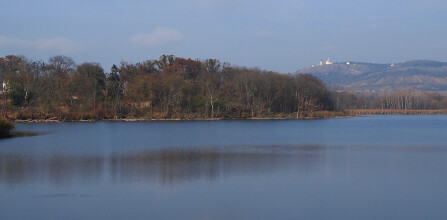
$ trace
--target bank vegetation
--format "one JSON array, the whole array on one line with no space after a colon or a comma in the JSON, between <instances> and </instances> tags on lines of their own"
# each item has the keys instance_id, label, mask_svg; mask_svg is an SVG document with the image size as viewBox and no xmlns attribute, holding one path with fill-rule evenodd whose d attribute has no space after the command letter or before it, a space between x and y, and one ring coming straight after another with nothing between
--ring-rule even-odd
<instances>
[{"instance_id":1,"label":"bank vegetation","mask_svg":"<svg viewBox=\"0 0 447 220\"><path fill-rule=\"evenodd\" d=\"M0 138L8 137L11 136L11 132L14 127L14 124L9 120L5 118L0 118Z\"/></svg>"}]
</instances>

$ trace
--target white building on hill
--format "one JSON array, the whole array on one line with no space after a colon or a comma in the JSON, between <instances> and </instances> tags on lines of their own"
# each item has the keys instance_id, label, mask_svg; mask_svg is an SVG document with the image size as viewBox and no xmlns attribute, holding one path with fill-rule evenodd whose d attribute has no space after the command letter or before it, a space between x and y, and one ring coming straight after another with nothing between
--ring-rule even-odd
<instances>
[{"instance_id":1,"label":"white building on hill","mask_svg":"<svg viewBox=\"0 0 447 220\"><path fill-rule=\"evenodd\" d=\"M323 62L323 60L320 60L320 64L319 65L321 66L325 64L325 65L329 65L333 64L333 63L329 57L326 61L327 62Z\"/></svg>"}]
</instances>

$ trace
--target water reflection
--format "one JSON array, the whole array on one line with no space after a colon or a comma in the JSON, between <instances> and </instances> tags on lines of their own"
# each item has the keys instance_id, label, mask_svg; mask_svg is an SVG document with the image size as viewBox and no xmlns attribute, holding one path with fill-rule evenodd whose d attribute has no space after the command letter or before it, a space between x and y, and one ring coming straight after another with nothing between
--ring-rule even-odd
<instances>
[{"instance_id":1,"label":"water reflection","mask_svg":"<svg viewBox=\"0 0 447 220\"><path fill-rule=\"evenodd\" d=\"M74 181L81 181L83 182L98 179L104 172L104 164L105 160L103 157L89 156L55 156L47 158L40 158L29 156L14 154L2 154L0 157L0 183L14 184L18 184L37 181L48 181L54 184L59 184L70 183Z\"/></svg>"},{"instance_id":2,"label":"water reflection","mask_svg":"<svg viewBox=\"0 0 447 220\"><path fill-rule=\"evenodd\" d=\"M139 154L118 156L111 159L114 180L120 180L141 179L150 182L155 180L165 184L174 184L179 182L197 179L205 179L212 180L218 178L223 178L234 175L253 175L277 171L282 169L295 168L309 169L314 164L317 159L315 154L303 152L299 154L286 154L282 152L248 151L248 148L241 151L227 151L211 150L196 151L170 150L143 152Z\"/></svg>"},{"instance_id":3,"label":"water reflection","mask_svg":"<svg viewBox=\"0 0 447 220\"><path fill-rule=\"evenodd\" d=\"M3 137L0 136L0 140L3 139L17 138L22 137L30 137L42 135L47 134L47 133L40 132L36 132L20 131L12 131L10 135L11 136Z\"/></svg>"},{"instance_id":4,"label":"water reflection","mask_svg":"<svg viewBox=\"0 0 447 220\"><path fill-rule=\"evenodd\" d=\"M256 175L274 172L286 169L292 169L303 172L309 171L319 161L318 154L314 151L320 151L321 147L297 147L293 148L287 147L232 147L230 148L200 150L198 149L191 150L169 149L155 150L107 156L90 156L72 155L40 157L16 154L0 154L0 183L12 185L33 182L46 182L57 185L64 185L78 183L89 183L101 181L125 182L134 181L140 181L148 183L159 183L163 185L177 184L186 181L193 181L197 179L214 180L218 178L224 178L236 175Z\"/></svg>"}]
</instances>

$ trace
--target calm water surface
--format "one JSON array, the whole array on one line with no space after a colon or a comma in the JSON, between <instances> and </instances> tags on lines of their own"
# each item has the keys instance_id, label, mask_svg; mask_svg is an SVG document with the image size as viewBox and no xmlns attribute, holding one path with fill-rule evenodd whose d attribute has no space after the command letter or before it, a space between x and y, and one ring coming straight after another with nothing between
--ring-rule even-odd
<instances>
[{"instance_id":1,"label":"calm water surface","mask_svg":"<svg viewBox=\"0 0 447 220\"><path fill-rule=\"evenodd\" d=\"M36 136L0 140L0 219L445 219L447 203L447 116L369 116L354 118L301 121L226 121L180 122L116 122L37 124L16 124L17 130L42 133Z\"/></svg>"}]
</instances>

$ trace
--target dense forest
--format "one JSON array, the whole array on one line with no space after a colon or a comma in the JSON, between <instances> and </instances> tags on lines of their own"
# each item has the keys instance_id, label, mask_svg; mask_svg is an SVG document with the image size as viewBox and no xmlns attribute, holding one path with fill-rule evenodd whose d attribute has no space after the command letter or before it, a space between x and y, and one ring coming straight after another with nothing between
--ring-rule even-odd
<instances>
[{"instance_id":1,"label":"dense forest","mask_svg":"<svg viewBox=\"0 0 447 220\"><path fill-rule=\"evenodd\" d=\"M408 90L401 90L391 94L363 96L352 93L331 91L317 78L308 74L281 74L255 68L235 67L215 59L197 60L183 58L170 55L163 55L157 60L149 60L135 64L123 62L119 65L114 65L106 72L99 63L88 62L77 65L69 56L52 56L47 62L31 60L22 56L9 55L0 58L0 80L3 86L1 97L1 116L13 119L52 119L59 120L122 119L210 119L265 118L300 118L331 117L344 114L343 109L442 109L447 107L447 99L439 94Z\"/></svg>"},{"instance_id":2,"label":"dense forest","mask_svg":"<svg viewBox=\"0 0 447 220\"><path fill-rule=\"evenodd\" d=\"M25 57L9 55L0 59L0 80L5 83L2 95L2 115L15 119L41 119L56 118L60 120L143 118L150 119L261 118L279 117L284 118L296 118L321 117L321 112L336 111L331 93L318 78L307 74L287 75L253 68L235 67L215 59L199 60L187 59L164 54L157 60L149 60L135 64L123 62L118 66L114 64L108 73L98 63L88 62L77 65L71 58L64 56L53 56L47 62L30 60Z\"/></svg>"}]
</instances>

